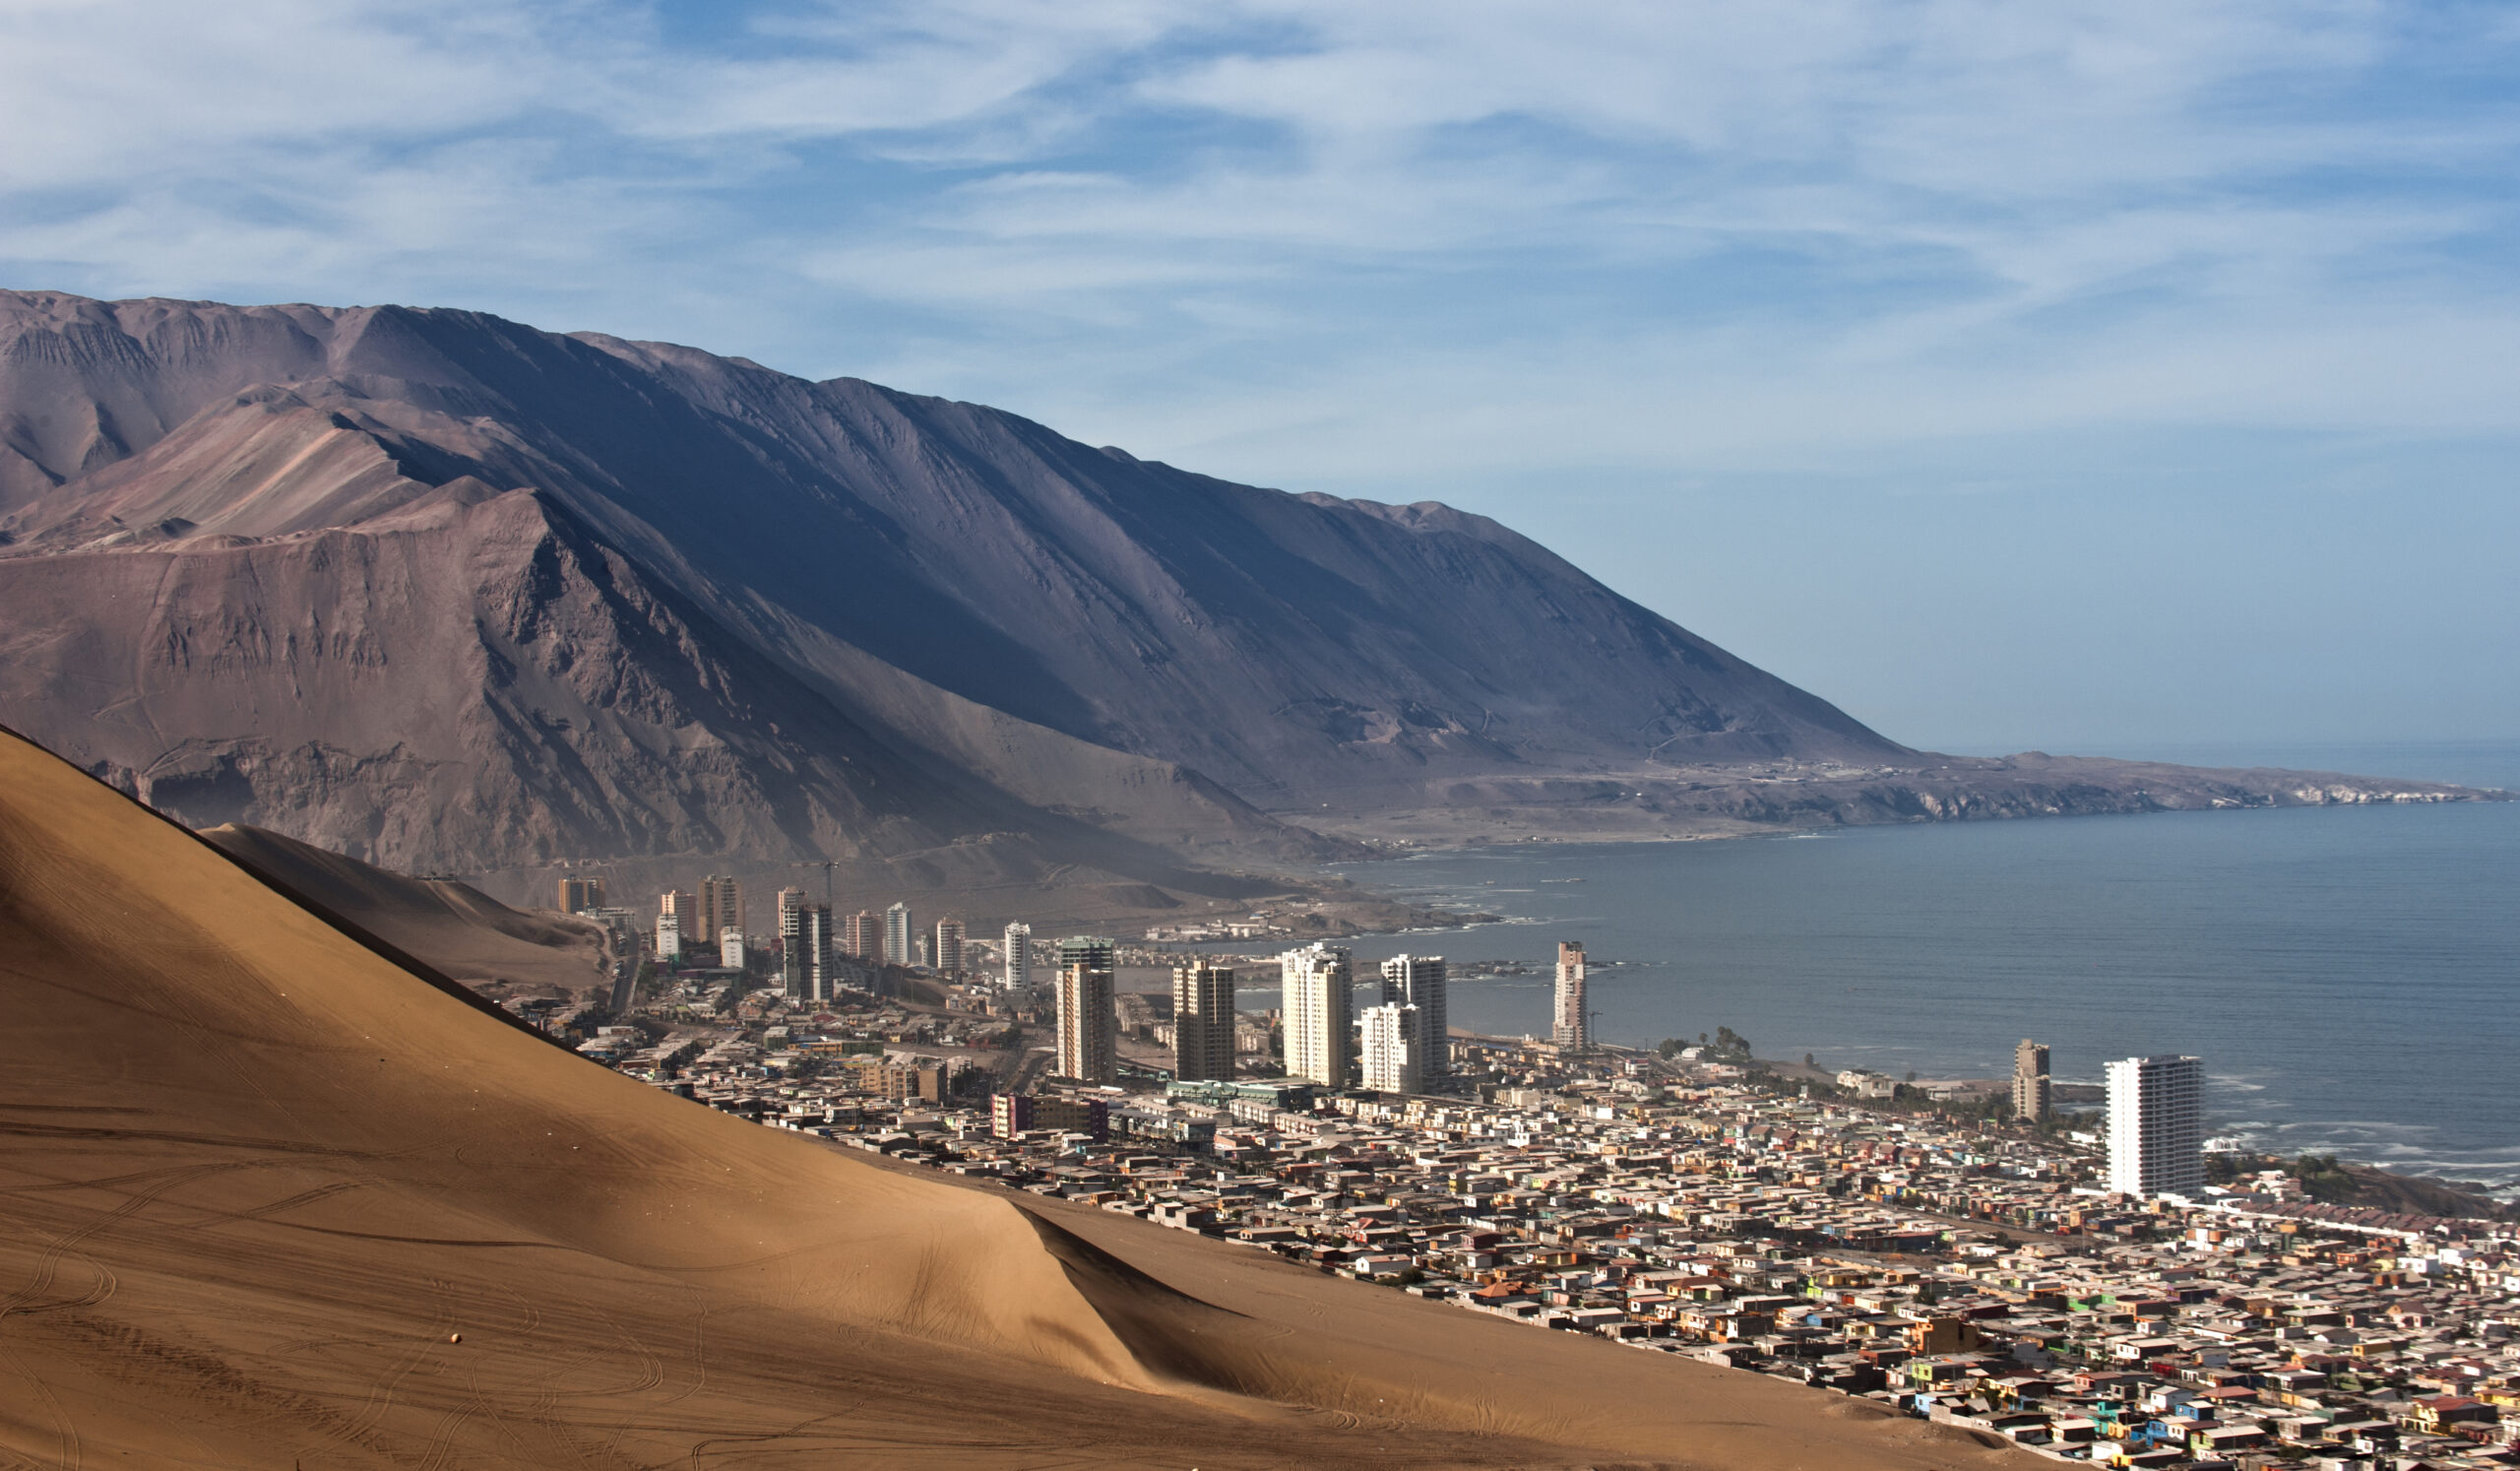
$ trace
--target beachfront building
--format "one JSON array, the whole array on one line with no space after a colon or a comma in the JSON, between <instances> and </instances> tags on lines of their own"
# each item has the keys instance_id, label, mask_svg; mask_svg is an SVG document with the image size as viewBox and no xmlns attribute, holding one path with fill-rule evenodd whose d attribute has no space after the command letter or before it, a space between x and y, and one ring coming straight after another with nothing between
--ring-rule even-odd
<instances>
[{"instance_id":1,"label":"beachfront building","mask_svg":"<svg viewBox=\"0 0 2520 1471\"><path fill-rule=\"evenodd\" d=\"M1559 943L1555 977L1552 1038L1560 1049L1582 1051L1591 1048L1590 1018L1586 955L1582 942L1567 941Z\"/></svg>"},{"instance_id":2,"label":"beachfront building","mask_svg":"<svg viewBox=\"0 0 2520 1471\"><path fill-rule=\"evenodd\" d=\"M1115 1023L1113 1001L1115 943L1107 937L1077 936L1058 941L1056 1074L1088 1083L1111 1083L1116 1077Z\"/></svg>"},{"instance_id":3,"label":"beachfront building","mask_svg":"<svg viewBox=\"0 0 2520 1471\"><path fill-rule=\"evenodd\" d=\"M1392 1000L1366 1009L1361 1015L1360 1070L1362 1087L1383 1093L1414 1094L1423 1090L1422 1054L1422 1014L1418 1007Z\"/></svg>"},{"instance_id":4,"label":"beachfront building","mask_svg":"<svg viewBox=\"0 0 2520 1471\"><path fill-rule=\"evenodd\" d=\"M2013 1069L2011 1102L2014 1119L2022 1121L2045 1122L2052 1117L2052 1093L2049 1047L2025 1038L2017 1045Z\"/></svg>"},{"instance_id":5,"label":"beachfront building","mask_svg":"<svg viewBox=\"0 0 2520 1471\"><path fill-rule=\"evenodd\" d=\"M2165 1194L2198 1196L2203 1190L2203 1074L2199 1057L2166 1055L2107 1062L2109 1186L2114 1191L2148 1198Z\"/></svg>"},{"instance_id":6,"label":"beachfront building","mask_svg":"<svg viewBox=\"0 0 2520 1471\"><path fill-rule=\"evenodd\" d=\"M1384 1003L1398 1003L1418 1011L1416 1054L1421 1079L1437 1078L1450 1073L1446 961L1441 957L1399 955L1383 962Z\"/></svg>"},{"instance_id":7,"label":"beachfront building","mask_svg":"<svg viewBox=\"0 0 2520 1471\"><path fill-rule=\"evenodd\" d=\"M1318 942L1281 955L1286 1074L1335 1088L1345 1088L1352 1082L1353 976L1351 952L1344 947Z\"/></svg>"},{"instance_id":8,"label":"beachfront building","mask_svg":"<svg viewBox=\"0 0 2520 1471\"><path fill-rule=\"evenodd\" d=\"M1194 962L1173 970L1174 1075L1181 1081L1228 1081L1234 1076L1236 1016L1233 1007L1235 973L1231 968Z\"/></svg>"}]
</instances>

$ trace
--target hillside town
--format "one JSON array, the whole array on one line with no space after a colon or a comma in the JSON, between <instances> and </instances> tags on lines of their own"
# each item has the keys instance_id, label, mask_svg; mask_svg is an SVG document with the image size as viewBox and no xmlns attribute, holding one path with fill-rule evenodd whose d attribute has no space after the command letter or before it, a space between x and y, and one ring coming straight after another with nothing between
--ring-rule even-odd
<instances>
[{"instance_id":1,"label":"hillside town","mask_svg":"<svg viewBox=\"0 0 2520 1471\"><path fill-rule=\"evenodd\" d=\"M1870 1073L1785 1075L1732 1034L1642 1051L1592 1038L1583 946L1559 946L1549 1038L1474 1037L1445 1024L1445 961L1405 955L1369 968L1323 941L1276 957L1279 1009L1236 1011L1234 970L1215 955L1173 951L1170 994L1114 991L1124 947L1102 936L1037 941L1018 925L994 946L973 945L949 920L914 953L905 913L851 921L844 948L789 889L775 949L663 947L625 971L620 1006L509 1003L590 1055L709 1107L983 1183L1112 1210L1475 1311L1791 1378L2065 1459L2105 1466L2477 1468L2520 1463L2520 1227L2486 1220L2398 1214L2322 1202L2283 1169L2236 1170L2205 1151L2198 1059L2155 1056L2109 1063L2108 1110L2096 1120L2056 1114L2046 1046L2023 1042L2008 1085L1966 1106Z\"/></svg>"}]
</instances>

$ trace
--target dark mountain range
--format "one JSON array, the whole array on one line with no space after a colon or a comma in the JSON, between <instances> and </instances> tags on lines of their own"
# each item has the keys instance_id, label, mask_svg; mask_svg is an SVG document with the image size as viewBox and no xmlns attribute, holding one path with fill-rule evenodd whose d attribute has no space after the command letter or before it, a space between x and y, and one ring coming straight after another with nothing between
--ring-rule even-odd
<instances>
[{"instance_id":1,"label":"dark mountain range","mask_svg":"<svg viewBox=\"0 0 2520 1471\"><path fill-rule=\"evenodd\" d=\"M1431 503L1402 507L1240 486L1070 441L1016 416L842 379L817 384L684 348L544 332L468 311L129 301L0 291L0 719L196 825L243 819L400 868L521 868L568 858L679 857L910 864L945 886L1071 871L1197 886L1180 856L1326 857L1343 846L1268 814L1366 814L1675 796L1748 765L1858 783L1845 812L1924 815L1862 782L1932 763L1619 596L1497 523ZM2046 810L2049 787L1941 764L1955 805ZM1781 820L1736 793L1659 813L1664 822Z\"/></svg>"}]
</instances>

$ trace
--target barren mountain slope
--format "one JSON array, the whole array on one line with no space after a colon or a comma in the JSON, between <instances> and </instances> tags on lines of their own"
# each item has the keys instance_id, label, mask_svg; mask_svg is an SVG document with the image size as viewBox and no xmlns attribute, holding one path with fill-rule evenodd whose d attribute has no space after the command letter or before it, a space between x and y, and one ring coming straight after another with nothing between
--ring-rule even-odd
<instances>
[{"instance_id":1,"label":"barren mountain slope","mask_svg":"<svg viewBox=\"0 0 2520 1471\"><path fill-rule=\"evenodd\" d=\"M831 858L860 886L937 893L1123 881L1239 900L1253 885L1204 868L1360 854L1346 838L1455 841L1512 835L1664 836L1972 816L2451 795L2447 789L2051 760L1963 761L1908 750L1620 597L1495 522L1431 503L1399 507L1239 486L1072 442L1016 416L842 379L816 384L685 348L547 333L472 312L243 306L0 291L0 717L192 823L245 820L395 868L521 875L564 859L635 860L643 881L720 863L767 874Z\"/></svg>"},{"instance_id":2,"label":"barren mountain slope","mask_svg":"<svg viewBox=\"0 0 2520 1471\"><path fill-rule=\"evenodd\" d=\"M998 784L980 763L853 720L821 690L651 577L545 494L458 481L392 494L392 509L347 528L169 536L0 561L0 708L73 761L195 825L247 820L351 856L412 870L523 867L577 856L834 857L871 883L901 855L975 884L1080 863L1151 881L1204 884L1168 852L1127 832L1143 819L1155 841L1241 836L1262 854L1308 842L1186 772L1038 732L1040 747L1080 749L1075 771ZM929 725L950 727L957 700L929 691ZM1073 786L1102 800L1045 811Z\"/></svg>"},{"instance_id":3,"label":"barren mountain slope","mask_svg":"<svg viewBox=\"0 0 2520 1471\"><path fill-rule=\"evenodd\" d=\"M0 735L0 1453L42 1465L929 1466L1576 1465L1613 1458L1705 1468L2028 1465L1949 1430L1876 1419L1819 1391L1462 1313L1134 1223L1092 1244L1001 1195L875 1169L824 1144L686 1103L559 1051L260 885L210 847L23 741Z\"/></svg>"},{"instance_id":4,"label":"barren mountain slope","mask_svg":"<svg viewBox=\"0 0 2520 1471\"><path fill-rule=\"evenodd\" d=\"M434 484L470 473L500 488L532 484L560 495L610 540L749 621L764 638L838 680L825 645L834 640L984 705L1102 744L1187 764L1245 792L1335 790L1416 779L1423 761L1463 767L1636 758L1656 749L1720 756L1886 754L1899 749L1834 710L1649 613L1495 523L1438 506L1393 507L1237 486L1072 442L1019 416L842 379L816 384L688 349L550 334L463 312L126 302L25 293L0 297L0 439L18 450L15 534L40 540L181 523L176 534L335 524L393 498L371 463L336 492L267 488L283 456L240 451L236 415L287 418L310 445L324 425L365 436L410 480ZM269 506L240 519L202 494L220 468L243 469ZM172 433L181 446L145 472L105 473ZM327 440L324 452L349 469L354 446Z\"/></svg>"}]
</instances>

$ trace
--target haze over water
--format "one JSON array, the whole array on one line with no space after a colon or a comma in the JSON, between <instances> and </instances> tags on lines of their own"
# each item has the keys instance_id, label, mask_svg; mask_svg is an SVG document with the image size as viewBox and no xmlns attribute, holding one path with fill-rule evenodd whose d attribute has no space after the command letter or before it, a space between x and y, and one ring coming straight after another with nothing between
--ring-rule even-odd
<instances>
[{"instance_id":1,"label":"haze over water","mask_svg":"<svg viewBox=\"0 0 2520 1471\"><path fill-rule=\"evenodd\" d=\"M1449 933L1359 938L1360 960L1411 950L1545 965L1558 938L1580 938L1600 961L1593 983L1605 1040L1638 1045L1733 1026L1764 1055L1932 1076L1999 1076L2020 1037L2049 1042L2060 1081L2099 1083L2106 1058L2184 1051L2206 1059L2210 1129L2282 1153L2330 1150L2403 1170L2520 1187L2520 803L2317 808L1863 828L1805 838L1644 845L1517 845L1354 866L1347 873L1443 905L1508 914L1516 923ZM2163 751L2171 759L2297 765L2520 788L2520 745ZM1455 983L1452 1020L1482 1032L1546 1034L1549 989L1543 975ZM1255 987L1243 1004L1271 1004Z\"/></svg>"}]
</instances>

